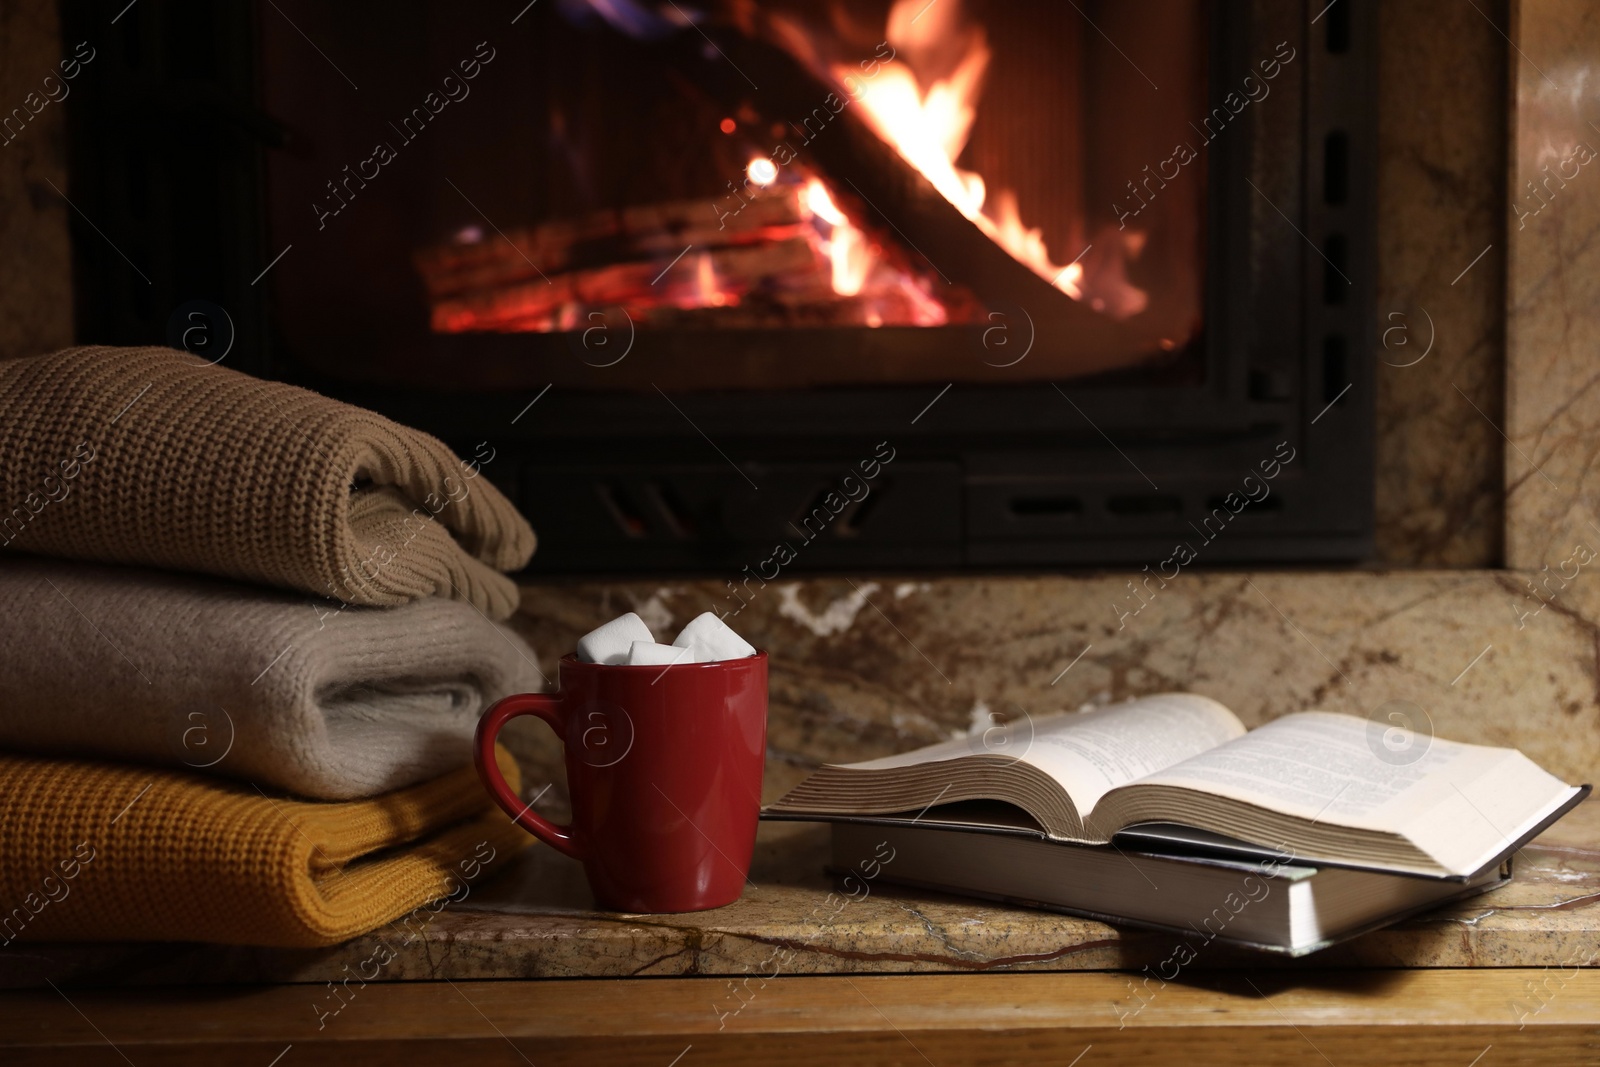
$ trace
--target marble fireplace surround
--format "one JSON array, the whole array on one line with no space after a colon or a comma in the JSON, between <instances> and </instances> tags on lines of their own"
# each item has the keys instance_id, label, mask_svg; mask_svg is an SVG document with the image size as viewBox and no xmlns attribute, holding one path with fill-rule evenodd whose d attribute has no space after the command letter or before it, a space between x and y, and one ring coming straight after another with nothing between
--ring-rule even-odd
<instances>
[{"instance_id":1,"label":"marble fireplace surround","mask_svg":"<svg viewBox=\"0 0 1600 1067\"><path fill-rule=\"evenodd\" d=\"M1383 717L1399 709L1445 738L1518 747L1550 771L1573 782L1594 781L1600 764L1600 604L1600 577L1581 576L1541 611L1520 573L1507 571L1290 571L1186 573L1152 594L1138 615L1118 616L1136 603L1125 575L1074 577L854 577L771 583L728 621L757 646L772 650L766 800L771 800L821 763L878 757L1006 722L1182 688L1222 700L1252 727L1285 713L1312 708ZM570 649L583 631L623 611L637 611L657 632L670 634L726 593L722 583L700 582L544 585L525 588L518 626L542 654ZM520 720L511 735L532 794L553 783L539 806L562 811L564 782L553 737L533 720Z\"/></svg>"}]
</instances>

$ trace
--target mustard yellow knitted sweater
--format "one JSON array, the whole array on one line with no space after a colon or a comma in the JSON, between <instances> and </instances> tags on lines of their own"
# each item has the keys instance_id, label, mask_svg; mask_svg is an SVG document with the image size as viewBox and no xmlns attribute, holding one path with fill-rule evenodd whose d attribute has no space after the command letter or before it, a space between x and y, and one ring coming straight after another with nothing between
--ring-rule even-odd
<instances>
[{"instance_id":1,"label":"mustard yellow knitted sweater","mask_svg":"<svg viewBox=\"0 0 1600 1067\"><path fill-rule=\"evenodd\" d=\"M532 839L492 806L471 767L422 784L363 801L324 803L286 799L200 775L119 764L0 755L0 953L13 941L201 941L262 946L307 947L336 943L370 931L444 897L460 900ZM514 762L502 749L500 766L514 789L520 780Z\"/></svg>"},{"instance_id":2,"label":"mustard yellow knitted sweater","mask_svg":"<svg viewBox=\"0 0 1600 1067\"><path fill-rule=\"evenodd\" d=\"M294 386L257 379L173 349L88 347L0 362L0 550L191 571L301 590L338 604L393 605L432 595L468 600L494 619L508 618L517 608L518 590L505 573L525 566L535 548L534 532L482 470L495 456L491 445L465 462L436 439L363 409Z\"/></svg>"}]
</instances>

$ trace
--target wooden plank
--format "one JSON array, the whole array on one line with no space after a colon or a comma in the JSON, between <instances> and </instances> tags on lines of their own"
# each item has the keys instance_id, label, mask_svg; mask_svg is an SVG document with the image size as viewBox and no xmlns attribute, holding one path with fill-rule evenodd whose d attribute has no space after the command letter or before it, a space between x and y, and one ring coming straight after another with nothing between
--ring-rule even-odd
<instances>
[{"instance_id":1,"label":"wooden plank","mask_svg":"<svg viewBox=\"0 0 1600 1067\"><path fill-rule=\"evenodd\" d=\"M1178 1056L1187 1067L1215 1064L1400 1064L1448 1067L1600 1063L1600 971L1423 971L1226 974L1148 985L1141 1011L1126 1008L1134 976L1119 973L805 978L779 978L752 992L736 1012L725 981L704 979L352 984L337 1015L329 1012L335 995L326 986L275 986L219 997L204 988L137 994L74 990L19 993L0 997L0 1062L18 1066L45 1063L162 1065L244 1063L289 1067L376 1062L402 1056L430 1064L635 1064L653 1067L804 1062L848 1056L850 1064L1102 1064ZM1528 1000L1528 982L1542 984L1543 1001Z\"/></svg>"}]
</instances>

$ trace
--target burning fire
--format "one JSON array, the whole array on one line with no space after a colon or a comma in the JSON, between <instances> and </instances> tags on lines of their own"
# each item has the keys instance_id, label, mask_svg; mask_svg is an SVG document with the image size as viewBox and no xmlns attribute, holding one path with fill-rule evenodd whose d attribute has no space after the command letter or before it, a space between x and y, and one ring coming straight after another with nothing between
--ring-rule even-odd
<instances>
[{"instance_id":1,"label":"burning fire","mask_svg":"<svg viewBox=\"0 0 1600 1067\"><path fill-rule=\"evenodd\" d=\"M859 229L855 228L833 202L828 190L822 182L813 178L808 182L805 192L805 203L812 213L832 227L831 233L823 245L823 251L828 255L832 270L832 285L835 292L845 296L855 296L863 288L872 264L871 252L865 236Z\"/></svg>"},{"instance_id":2,"label":"burning fire","mask_svg":"<svg viewBox=\"0 0 1600 1067\"><path fill-rule=\"evenodd\" d=\"M627 309L631 322L678 327L800 325L935 326L982 321L983 307L964 285L937 284L914 256L885 235L866 232L848 216L822 174L790 153L758 155L743 135L730 154L746 149L742 188L714 203L715 226L707 220L706 200L688 199L631 205L577 218L551 220L491 239L475 226L461 231L455 242L424 250L416 257L432 302L434 330L584 330L595 313L618 306ZM1024 224L1014 192L988 187L983 176L957 166L974 126L991 54L983 28L964 19L959 0L893 0L885 35L894 57L870 65L877 72L862 78L868 64L826 66L819 56L839 53L810 43L804 30L786 23L785 44L818 73L830 73L858 106L862 119L994 243L1066 295L1117 320L1143 311L1150 298L1125 275L1126 260L1139 257L1145 235L1137 231L1096 235L1080 255L1064 266L1054 262L1041 229ZM728 115L714 125L724 135L742 134L741 122Z\"/></svg>"},{"instance_id":3,"label":"burning fire","mask_svg":"<svg viewBox=\"0 0 1600 1067\"><path fill-rule=\"evenodd\" d=\"M823 235L818 247L831 263L831 282L834 293L851 298L870 288L877 298L867 306L865 323L875 328L884 324L883 314L875 304L885 296L891 296L895 304L914 326L936 326L948 324L949 316L946 307L903 271L889 264L863 231L854 226L833 200L825 184L817 178L809 178L804 188L802 202Z\"/></svg>"},{"instance_id":4,"label":"burning fire","mask_svg":"<svg viewBox=\"0 0 1600 1067\"><path fill-rule=\"evenodd\" d=\"M895 59L887 62L858 98L867 123L966 217L1006 251L1074 299L1084 299L1082 263L1055 264L1038 229L1026 227L1020 216L1014 195L1004 190L990 200L983 177L954 164L967 142L982 90L982 83L991 55L981 28L960 29L958 0L929 5L925 0L896 0L888 18L887 39L900 54L914 57L948 45L952 38L965 35L965 50L951 72L923 90L912 67ZM842 83L856 72L851 66L835 65L833 75Z\"/></svg>"}]
</instances>

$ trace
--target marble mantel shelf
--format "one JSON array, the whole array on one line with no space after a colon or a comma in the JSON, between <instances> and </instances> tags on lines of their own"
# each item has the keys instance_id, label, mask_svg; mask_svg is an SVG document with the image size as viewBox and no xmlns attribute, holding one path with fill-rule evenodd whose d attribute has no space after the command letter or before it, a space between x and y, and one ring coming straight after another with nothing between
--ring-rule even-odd
<instances>
[{"instance_id":1,"label":"marble mantel shelf","mask_svg":"<svg viewBox=\"0 0 1600 1067\"><path fill-rule=\"evenodd\" d=\"M725 976L756 990L762 975L782 974L1136 970L1169 957L1177 935L1122 928L1084 919L872 883L869 895L838 908L839 897L824 905L836 885L823 871L827 828L809 824L764 824L751 884L741 901L722 910L663 916L624 915L595 911L578 865L541 846L528 851L511 870L440 911L426 926L390 927L332 949L291 951L179 945L13 946L0 956L0 983L15 987L71 980L87 984L323 982L347 979L382 941L397 953L378 980L450 980L636 976ZM1600 959L1600 800L1589 800L1520 852L1513 884L1296 961L1210 946L1201 947L1194 968L1282 967L1550 968L1556 977ZM731 991L721 1010L735 1010L740 1002Z\"/></svg>"}]
</instances>

